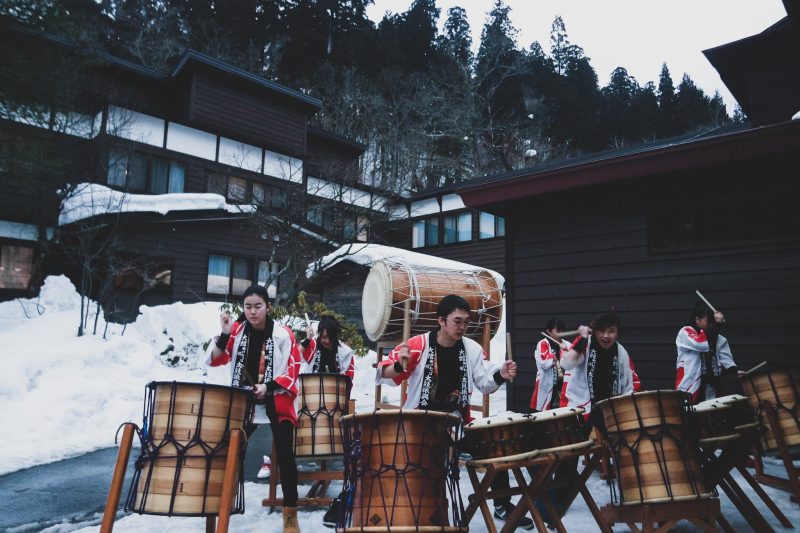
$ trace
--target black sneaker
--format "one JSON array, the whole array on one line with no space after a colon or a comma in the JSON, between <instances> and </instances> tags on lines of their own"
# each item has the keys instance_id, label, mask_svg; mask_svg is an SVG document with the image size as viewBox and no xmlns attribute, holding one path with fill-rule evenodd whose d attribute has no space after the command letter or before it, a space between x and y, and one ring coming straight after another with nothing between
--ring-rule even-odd
<instances>
[{"instance_id":1,"label":"black sneaker","mask_svg":"<svg viewBox=\"0 0 800 533\"><path fill-rule=\"evenodd\" d=\"M325 514L323 518L323 525L331 528L336 527L338 515L340 499L336 497L332 502Z\"/></svg>"},{"instance_id":2,"label":"black sneaker","mask_svg":"<svg viewBox=\"0 0 800 533\"><path fill-rule=\"evenodd\" d=\"M507 521L514 509L514 506L510 503L502 503L504 504L495 505L494 510L494 517L503 521ZM523 516L519 522L517 527L527 530L531 530L534 528L534 524L532 520L526 516Z\"/></svg>"}]
</instances>

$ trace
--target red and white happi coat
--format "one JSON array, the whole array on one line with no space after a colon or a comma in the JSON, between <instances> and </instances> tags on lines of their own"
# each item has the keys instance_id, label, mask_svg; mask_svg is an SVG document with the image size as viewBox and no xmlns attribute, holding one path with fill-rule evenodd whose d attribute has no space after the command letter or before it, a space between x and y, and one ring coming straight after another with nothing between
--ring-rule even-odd
<instances>
[{"instance_id":1,"label":"red and white happi coat","mask_svg":"<svg viewBox=\"0 0 800 533\"><path fill-rule=\"evenodd\" d=\"M336 356L338 367L338 373L348 377L352 380L354 376L354 351L340 340ZM317 339L311 339L308 346L303 350L302 357L306 364L305 373L321 372L325 369L318 369L319 363L321 356Z\"/></svg>"},{"instance_id":2,"label":"red and white happi coat","mask_svg":"<svg viewBox=\"0 0 800 533\"><path fill-rule=\"evenodd\" d=\"M382 378L382 369L386 366L392 366L399 361L399 346L392 350L387 358L378 364L376 375L376 384L383 384L395 386L400 385L403 380L407 380L407 398L402 407L406 409L417 409L421 400L424 370L430 353L431 341L435 348L435 331L411 337L408 341L410 356L406 371L394 378ZM470 397L473 390L473 385L484 394L489 394L497 390L499 386L494 379L494 373L500 370L501 366L484 359L484 351L480 344L464 336L463 341L467 359L467 386ZM461 415L459 411L455 411L451 414Z\"/></svg>"},{"instance_id":3,"label":"red and white happi coat","mask_svg":"<svg viewBox=\"0 0 800 533\"><path fill-rule=\"evenodd\" d=\"M295 343L294 335L288 327L274 323L272 337L264 340L267 342L272 341L272 378L281 388L274 391L275 407L279 421L287 420L296 426L297 420L294 399L298 394L297 382L300 366L300 355ZM238 351L244 330L245 322L235 322L232 328L229 340L222 354L209 362L209 366L220 366L231 363L233 357ZM267 363L267 361L260 361L260 374ZM231 364L232 381L236 365Z\"/></svg>"},{"instance_id":4,"label":"red and white happi coat","mask_svg":"<svg viewBox=\"0 0 800 533\"><path fill-rule=\"evenodd\" d=\"M556 352L552 347L548 339L543 339L535 346L534 357L537 368L537 372L534 391L530 403L530 408L535 411L542 411L558 407L557 405L551 405L553 396L553 388L557 370L555 366Z\"/></svg>"},{"instance_id":5,"label":"red and white happi coat","mask_svg":"<svg viewBox=\"0 0 800 533\"><path fill-rule=\"evenodd\" d=\"M727 339L719 334L717 338L716 354L713 360L716 368L705 368L705 355L709 350L708 339L704 330L698 331L690 326L685 326L678 333L676 340L677 354L676 377L676 389L689 392L692 398L692 403L696 403L699 398L702 376L706 374L719 375L722 369L733 367L735 363Z\"/></svg>"},{"instance_id":6,"label":"red and white happi coat","mask_svg":"<svg viewBox=\"0 0 800 533\"><path fill-rule=\"evenodd\" d=\"M561 407L580 407L585 409L585 419L591 413L593 405L588 376L588 356L594 339L590 336L586 349L586 353L579 355L573 363L563 356L561 362L564 373L564 380L561 393ZM614 369L615 374L612 378L613 384L611 396L627 394L640 390L641 386L631 358L623 346L617 341L617 363ZM574 345L580 339L576 339Z\"/></svg>"}]
</instances>

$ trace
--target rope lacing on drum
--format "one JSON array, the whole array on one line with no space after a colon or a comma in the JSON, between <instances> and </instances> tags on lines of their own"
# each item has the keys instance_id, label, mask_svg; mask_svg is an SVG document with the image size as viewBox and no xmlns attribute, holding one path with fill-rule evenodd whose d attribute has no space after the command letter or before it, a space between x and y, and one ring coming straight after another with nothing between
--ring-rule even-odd
<instances>
[{"instance_id":1,"label":"rope lacing on drum","mask_svg":"<svg viewBox=\"0 0 800 533\"><path fill-rule=\"evenodd\" d=\"M342 387L350 388L351 384L350 380L338 374L334 374L337 378L335 382L336 390L334 394L334 398L330 398L330 394L325 391L323 374L304 374L303 380L312 379L311 376L317 376L319 380L320 399L318 407L314 412L308 404L308 398L303 389L300 390L301 406L297 413L298 420L304 417L310 419L311 437L311 456L317 456L317 431L318 425L316 420L320 417L327 419L327 423L323 425L327 431L327 443L319 442L320 446L327 444L328 448L326 455L337 455L345 451L339 448L335 437L339 435L335 431L341 427L335 422L347 413L347 405L342 405L341 399L349 398L349 391L342 391ZM297 441L297 431L300 427L299 423L295 430L295 441ZM330 403L334 403L332 407L328 407ZM295 449L298 443L295 442Z\"/></svg>"},{"instance_id":2,"label":"rope lacing on drum","mask_svg":"<svg viewBox=\"0 0 800 533\"><path fill-rule=\"evenodd\" d=\"M688 419L688 399L683 397L680 407L681 424L671 424L667 422L663 396L660 391L655 391L659 411L660 425L654 428L644 427L644 418L638 402L633 401L638 428L623 430L615 404L619 402L613 398L608 400L608 407L611 411L617 431L609 433L604 426L602 431L612 451L617 471L617 488L609 479L609 484L612 500L616 503L626 503L622 482L622 468L621 461L623 449L627 450L633 462L640 502L646 501L643 486L640 452L641 443L646 439L651 445L656 454L658 470L669 500L673 501L675 497L673 490L670 470L667 465L664 443L671 440L677 449L683 469L688 478L694 497L699 498L704 497L700 490L699 482L692 464L693 457L687 446L687 442L685 430ZM639 435L630 444L623 436L638 431ZM680 435L674 434L676 429L681 431ZM619 490L619 494L615 493L615 488Z\"/></svg>"},{"instance_id":3,"label":"rope lacing on drum","mask_svg":"<svg viewBox=\"0 0 800 533\"><path fill-rule=\"evenodd\" d=\"M180 486L179 482L182 469L188 459L205 460L205 487L208 487L214 459L225 459L230 438L232 408L234 404L234 392L238 389L228 388L227 412L222 438L214 447L201 439L205 394L208 387L205 383L201 384L200 399L193 435L184 446L174 433L175 410L178 382L174 381L170 384L169 407L165 432L160 442L155 442L154 429L157 381L147 384L143 417L143 429L137 432L140 438L141 448L140 454L135 463L135 471L131 481L131 486L124 510L141 513L171 515L175 514L174 505ZM175 469L168 513L157 513L145 509L157 460L164 466L165 460L175 460ZM244 479L240 474L234 502L231 512L236 515L244 512ZM251 392L246 401L244 421L250 421L254 406ZM140 505L136 505L137 488L140 482L142 470L148 466L142 490ZM242 473L247 439L241 439L238 470ZM207 489L203 493L202 512L190 514L206 516L215 515L207 509ZM174 447L175 453L163 452L168 446ZM198 449L202 451L202 455L187 455Z\"/></svg>"}]
</instances>

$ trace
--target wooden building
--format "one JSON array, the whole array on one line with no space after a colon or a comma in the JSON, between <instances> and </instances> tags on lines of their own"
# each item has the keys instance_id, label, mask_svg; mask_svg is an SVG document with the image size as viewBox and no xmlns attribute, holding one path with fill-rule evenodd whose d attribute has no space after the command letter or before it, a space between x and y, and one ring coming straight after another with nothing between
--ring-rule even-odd
<instances>
[{"instance_id":1,"label":"wooden building","mask_svg":"<svg viewBox=\"0 0 800 533\"><path fill-rule=\"evenodd\" d=\"M38 105L34 93L27 102L4 101L0 137L21 139L45 136L61 147L70 142L86 152L85 164L69 167L70 180L101 184L140 203L151 197L176 194L222 195L226 204L212 208L174 207L167 213L117 210L60 224L56 189L66 183L48 183L44 194L53 199L46 215L12 202L0 212L1 272L16 268L17 276L0 276L0 299L32 292L32 272L67 273L78 283L81 273L58 251L91 225L99 242L114 233L116 264L99 275L112 282L110 292L95 281L92 297L102 298L113 319L128 320L137 314L138 305L234 298L253 282L279 284L273 277L286 263L286 239L319 240L323 250L349 240L367 240L371 222L386 220L391 196L359 183L359 160L365 146L309 124L321 105L319 100L190 49L169 72L156 71L104 53L77 54L75 45L59 38L15 27L4 27L2 42L21 64L35 56L60 55L67 63L72 53L80 76L73 108L58 110L58 116L69 116L70 127L60 127L55 111L33 121L20 111ZM25 190L33 190L34 172L23 176L2 168L1 197L10 199L15 186L26 182ZM288 235L259 222L250 210L235 206L256 206L256 213L289 226ZM9 83L23 85L32 81L16 79L8 68Z\"/></svg>"},{"instance_id":2,"label":"wooden building","mask_svg":"<svg viewBox=\"0 0 800 533\"><path fill-rule=\"evenodd\" d=\"M536 368L530 353L547 320L554 315L564 320L569 329L587 323L599 312L613 310L621 315L624 329L621 340L634 360L645 389L674 387L676 351L674 341L678 329L687 322L698 288L727 316L726 331L737 363L744 370L763 360L798 365L800 314L800 222L792 210L800 189L796 170L800 164L800 120L740 131L715 134L607 155L598 154L588 159L476 180L458 190L466 205L505 217L507 325L512 337L521 373L509 397L509 409L526 410L532 392Z\"/></svg>"}]
</instances>

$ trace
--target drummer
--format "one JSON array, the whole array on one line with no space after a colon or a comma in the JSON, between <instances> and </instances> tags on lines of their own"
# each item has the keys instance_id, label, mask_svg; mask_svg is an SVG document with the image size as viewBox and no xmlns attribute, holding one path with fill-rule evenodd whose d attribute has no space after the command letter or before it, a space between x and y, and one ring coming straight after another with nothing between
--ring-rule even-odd
<instances>
[{"instance_id":1,"label":"drummer","mask_svg":"<svg viewBox=\"0 0 800 533\"><path fill-rule=\"evenodd\" d=\"M506 381L515 377L517 372L516 363L507 360L500 366L485 360L483 347L475 341L464 336L468 328L471 309L468 302L460 296L452 294L444 297L436 307L438 328L428 333L415 336L395 348L385 360L379 362L375 382L379 384L398 385L407 379L407 398L402 408L433 410L456 414L464 419L469 419L469 401L474 385L485 395L494 392ZM495 517L506 520L514 508L509 499L495 499ZM496 477L492 485L493 490L501 490L509 487L508 475ZM526 529L533 529L533 521L524 516L518 525Z\"/></svg>"},{"instance_id":2,"label":"drummer","mask_svg":"<svg viewBox=\"0 0 800 533\"><path fill-rule=\"evenodd\" d=\"M221 332L211 354L210 366L220 366L231 362L232 379L231 387L252 387L257 401L264 405L271 427L280 469L284 504L283 516L284 532L299 532L297 517L297 470L292 443L294 428L298 421L293 401L297 394L297 378L300 364L298 351L295 346L293 337L287 329L275 323L269 316L272 301L265 286L253 285L245 290L243 295L244 321L234 321L229 313L225 312L220 315ZM249 436L255 428L252 423L246 429Z\"/></svg>"},{"instance_id":3,"label":"drummer","mask_svg":"<svg viewBox=\"0 0 800 533\"><path fill-rule=\"evenodd\" d=\"M565 372L561 395L561 407L584 408L586 420L591 422L590 417L593 407L597 402L613 396L631 393L640 389L640 383L631 358L626 350L618 340L622 328L619 316L615 313L609 312L600 315L593 319L589 326L582 325L578 329L579 335L568 350L562 355L561 364Z\"/></svg>"},{"instance_id":4,"label":"drummer","mask_svg":"<svg viewBox=\"0 0 800 533\"><path fill-rule=\"evenodd\" d=\"M352 380L354 375L354 353L352 349L340 340L341 326L333 316L323 316L319 322L318 327L319 335L315 334L313 326L307 323L306 331L307 337L299 345L300 354L307 365L306 372L311 373L337 373L345 376Z\"/></svg>"},{"instance_id":5,"label":"drummer","mask_svg":"<svg viewBox=\"0 0 800 533\"><path fill-rule=\"evenodd\" d=\"M536 345L534 352L534 357L537 368L537 372L534 391L530 403L531 410L535 412L553 409L560 405L560 396L563 380L563 372L560 362L563 344L543 337ZM560 340L559 333L566 329L563 321L557 318L552 318L546 323L545 332L554 339Z\"/></svg>"},{"instance_id":6,"label":"drummer","mask_svg":"<svg viewBox=\"0 0 800 533\"><path fill-rule=\"evenodd\" d=\"M692 311L689 321L678 333L676 339L677 352L676 389L690 392L693 404L707 399L734 394L743 394L740 383L737 377L739 373L731 352L728 341L720 332L725 321L723 313L719 311L713 311L703 300L697 300Z\"/></svg>"},{"instance_id":7,"label":"drummer","mask_svg":"<svg viewBox=\"0 0 800 533\"><path fill-rule=\"evenodd\" d=\"M301 356L306 363L305 373L336 373L348 377L351 383L354 375L354 353L352 349L340 340L341 328L337 320L330 316L323 316L319 322L318 327L319 335L316 336L312 325L308 322L306 330L307 337L300 343L299 348ZM333 500L323 517L323 524L327 527L336 527L341 495Z\"/></svg>"}]
</instances>

